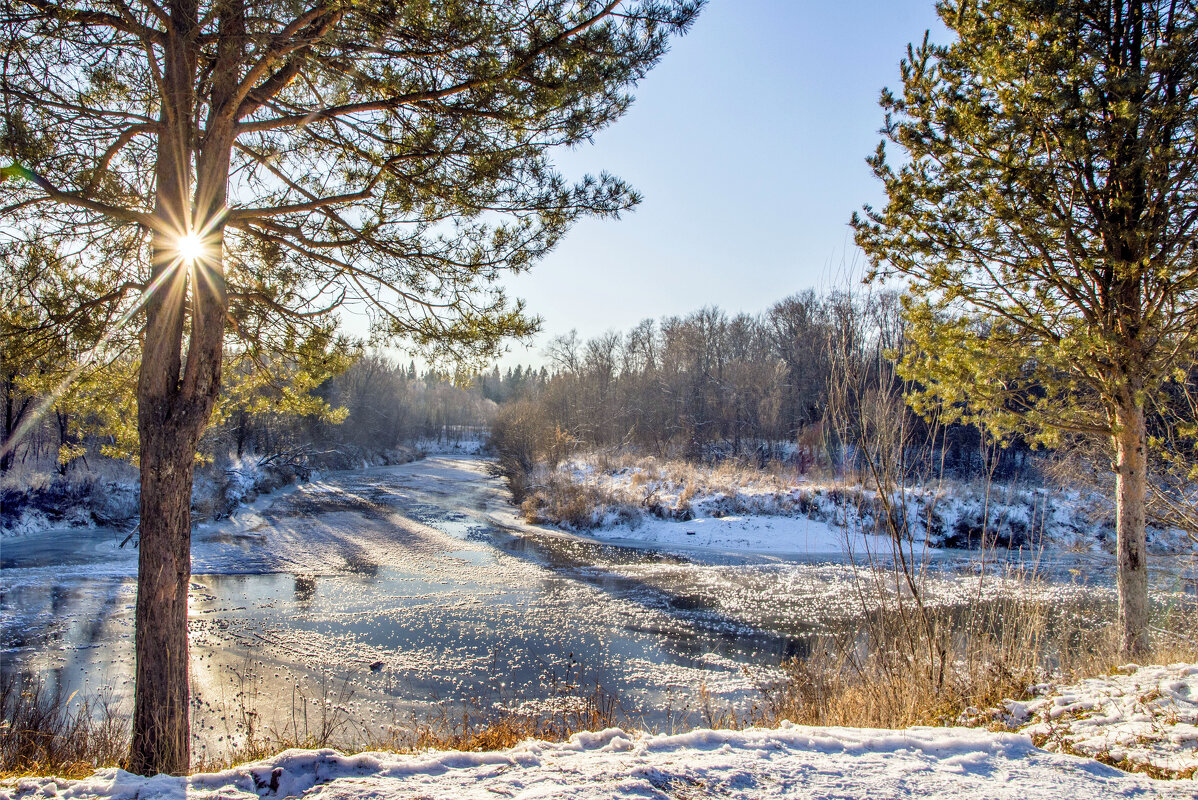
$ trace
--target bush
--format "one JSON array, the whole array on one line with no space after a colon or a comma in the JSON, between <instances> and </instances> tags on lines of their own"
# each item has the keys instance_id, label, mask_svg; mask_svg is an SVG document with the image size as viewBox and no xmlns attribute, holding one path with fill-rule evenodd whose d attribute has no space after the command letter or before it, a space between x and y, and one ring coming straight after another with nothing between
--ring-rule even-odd
<instances>
[{"instance_id":1,"label":"bush","mask_svg":"<svg viewBox=\"0 0 1198 800\"><path fill-rule=\"evenodd\" d=\"M575 441L559 428L548 428L541 406L530 400L521 400L503 406L492 421L490 432L490 447L495 455L495 472L504 477L516 503L523 503L529 490L530 478L538 463L544 462L552 469L575 448Z\"/></svg>"}]
</instances>

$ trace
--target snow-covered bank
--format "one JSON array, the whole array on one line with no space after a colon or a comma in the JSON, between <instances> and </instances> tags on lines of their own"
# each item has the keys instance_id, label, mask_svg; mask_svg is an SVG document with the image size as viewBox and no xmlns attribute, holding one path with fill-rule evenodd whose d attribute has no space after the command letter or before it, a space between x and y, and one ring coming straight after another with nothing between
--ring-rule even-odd
<instances>
[{"instance_id":1,"label":"snow-covered bank","mask_svg":"<svg viewBox=\"0 0 1198 800\"><path fill-rule=\"evenodd\" d=\"M46 474L30 474L22 483L11 479L0 490L0 538L29 535L59 529L112 527L133 530L139 511L139 488L136 469L125 462L108 461L101 470L74 472L65 477L52 477ZM403 447L374 450L346 446L319 453L301 452L270 455L226 456L197 470L192 492L192 519L198 523L226 518L238 509L253 503L258 497L296 483L309 481L324 472L408 463L424 454L423 449Z\"/></svg>"},{"instance_id":2,"label":"snow-covered bank","mask_svg":"<svg viewBox=\"0 0 1198 800\"><path fill-rule=\"evenodd\" d=\"M696 548L726 552L749 552L818 555L851 552L862 553L891 553L890 539L847 531L844 527L803 516L759 515L729 515L719 517L699 516L687 521L647 518L633 525L617 525L587 530L587 535L600 540L616 542L635 542L661 549L679 551ZM919 552L932 552L927 548L917 546Z\"/></svg>"},{"instance_id":3,"label":"snow-covered bank","mask_svg":"<svg viewBox=\"0 0 1198 800\"><path fill-rule=\"evenodd\" d=\"M1198 770L1198 664L1176 664L1167 666L1126 666L1113 675L1083 680L1074 684L1038 686L1035 699L1021 702L1007 700L994 714L1008 725L1017 726L1049 750L1082 754L1135 770L1148 770L1193 777Z\"/></svg>"},{"instance_id":4,"label":"snow-covered bank","mask_svg":"<svg viewBox=\"0 0 1198 800\"><path fill-rule=\"evenodd\" d=\"M486 450L487 442L485 431L470 430L470 431L454 431L440 437L418 439L413 443L413 447L425 455L480 455Z\"/></svg>"},{"instance_id":5,"label":"snow-covered bank","mask_svg":"<svg viewBox=\"0 0 1198 800\"><path fill-rule=\"evenodd\" d=\"M501 752L435 752L410 755L367 753L347 757L332 751L290 750L266 760L217 773L178 778L163 776L147 779L109 768L83 780L23 779L0 791L2 800L45 798L123 800L226 800L294 797L354 800L497 798L572 798L576 800L719 797L764 800L771 798L958 798L1107 800L1113 798L1195 798L1193 781L1156 781L1084 759L1036 749L1028 736L963 728L918 728L901 731L784 726L740 731L700 730L673 736L632 733L617 729L578 734L560 745L531 741Z\"/></svg>"},{"instance_id":6,"label":"snow-covered bank","mask_svg":"<svg viewBox=\"0 0 1198 800\"><path fill-rule=\"evenodd\" d=\"M710 467L631 456L579 456L552 469L540 465L527 479L527 494L520 507L526 519L607 540L641 541L655 546L786 553L888 552L892 528L901 530L920 548L995 546L1037 552L1044 549L1103 551L1114 547L1113 508L1108 497L1027 485L993 485L949 480L897 490L889 499L864 486L810 479L778 464L767 470L727 462ZM1192 553L1194 545L1182 530L1149 530L1150 549L1158 553Z\"/></svg>"},{"instance_id":7,"label":"snow-covered bank","mask_svg":"<svg viewBox=\"0 0 1198 800\"><path fill-rule=\"evenodd\" d=\"M137 516L138 496L136 472L130 464L112 464L110 469L65 478L44 473L27 475L22 482L7 476L6 485L0 487L0 538L22 536L58 528L88 528L126 525Z\"/></svg>"}]
</instances>

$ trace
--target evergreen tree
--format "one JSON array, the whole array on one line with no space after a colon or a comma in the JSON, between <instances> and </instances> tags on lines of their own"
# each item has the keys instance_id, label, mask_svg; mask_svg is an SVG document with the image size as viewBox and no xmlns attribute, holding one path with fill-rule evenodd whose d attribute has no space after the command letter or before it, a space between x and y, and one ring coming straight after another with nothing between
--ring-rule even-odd
<instances>
[{"instance_id":1,"label":"evergreen tree","mask_svg":"<svg viewBox=\"0 0 1198 800\"><path fill-rule=\"evenodd\" d=\"M1145 518L1148 462L1147 407L1179 370L1188 371L1198 346L1198 11L1193 2L1158 0L950 0L939 4L940 16L957 40L942 46L923 41L901 64L902 94L883 93L885 141L870 162L887 190L887 205L853 217L857 241L869 256L876 275L907 278L914 298L906 305L914 344L903 361L904 376L925 388L913 401L923 410L935 405L1002 434L1022 433L1050 446L1069 436L1097 437L1109 443L1116 480L1118 582L1122 648L1129 656L1144 652L1149 637ZM884 143L896 144L902 154L899 167L887 160Z\"/></svg>"},{"instance_id":2,"label":"evergreen tree","mask_svg":"<svg viewBox=\"0 0 1198 800\"><path fill-rule=\"evenodd\" d=\"M190 497L195 449L217 403L227 336L242 337L252 349L266 339L306 341L344 301L366 304L378 337L404 336L435 356L488 357L506 336L530 334L536 326L495 287L504 270L524 270L583 215L617 215L638 200L628 185L606 174L570 185L551 166L550 148L580 143L627 110L631 88L696 16L701 0L449 0L437 3L263 0L3 0L0 27L5 49L0 146L10 160L0 192L0 213L26 240L75 248L88 271L90 292L74 315L64 310L58 319L67 330L80 313L136 320L142 329L136 399L142 497L131 771L185 773L189 766L187 604L190 569Z\"/></svg>"}]
</instances>

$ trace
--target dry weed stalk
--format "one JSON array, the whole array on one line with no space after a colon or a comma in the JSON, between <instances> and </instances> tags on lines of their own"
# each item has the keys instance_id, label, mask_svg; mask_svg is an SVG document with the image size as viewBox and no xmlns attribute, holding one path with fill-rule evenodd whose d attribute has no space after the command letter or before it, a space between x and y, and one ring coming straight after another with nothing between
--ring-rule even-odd
<instances>
[{"instance_id":1,"label":"dry weed stalk","mask_svg":"<svg viewBox=\"0 0 1198 800\"><path fill-rule=\"evenodd\" d=\"M917 724L953 724L1009 698L1022 699L1033 685L1054 678L1104 674L1119 663L1115 629L1084 624L1044 600L1036 562L1014 565L994 552L984 510L976 593L956 608L927 602L929 554L926 538L930 525L914 526L909 489L914 486L940 496L945 448L935 446L944 432L935 420L921 423L903 403L903 385L884 342L869 341L849 320L844 335L831 341L830 432L845 474L861 482L865 492L839 494L862 623L857 631L824 637L806 659L788 661L782 681L760 681L765 703L756 713L755 722L772 725L783 719L805 724L899 728ZM1198 644L1184 632L1194 630L1198 615L1191 607L1167 612L1150 657L1160 662L1198 658ZM997 600L987 598L983 588L997 581L1007 584ZM985 505L990 505L992 468L987 470L982 489ZM984 454L989 465L997 464L997 447L992 440ZM874 502L878 508L862 514L861 503Z\"/></svg>"}]
</instances>

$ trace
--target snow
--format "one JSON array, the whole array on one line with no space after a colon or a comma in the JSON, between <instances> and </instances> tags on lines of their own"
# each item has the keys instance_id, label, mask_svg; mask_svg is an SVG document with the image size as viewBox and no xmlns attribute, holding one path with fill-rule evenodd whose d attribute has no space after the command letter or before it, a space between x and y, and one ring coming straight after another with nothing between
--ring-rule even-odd
<instances>
[{"instance_id":1,"label":"snow","mask_svg":"<svg viewBox=\"0 0 1198 800\"><path fill-rule=\"evenodd\" d=\"M44 474L10 475L0 487L0 540L64 532L69 530L114 528L123 531L118 538L137 527L139 482L128 474L133 468L125 463L104 459L97 469L80 470L63 479ZM295 461L254 454L224 456L196 471L192 495L192 518L195 523L219 521L294 483L320 480L330 472L351 471L408 463L421 454L408 446L374 450L346 445L317 454L297 456ZM473 453L479 449L479 442L473 441ZM117 479L106 477L113 474L124 477ZM457 452L468 452L459 446Z\"/></svg>"},{"instance_id":2,"label":"snow","mask_svg":"<svg viewBox=\"0 0 1198 800\"><path fill-rule=\"evenodd\" d=\"M892 550L886 513L905 515L905 530L918 551L949 547L976 547L984 534L991 546L1032 553L1044 550L1101 552L1113 548L1113 508L1109 496L1023 484L990 484L946 479L896 490L889 502L868 487L834 481L823 482L780 468L762 470L729 462L710 466L635 457L586 454L567 460L551 470L543 466L531 477L534 499L524 505L529 519L604 540L645 544L666 548L730 550L741 552L827 554L851 552L888 553ZM1184 531L1149 529L1149 544L1154 553L1191 553L1195 547ZM589 513L580 515L574 510L580 497L591 505ZM563 515L553 501L570 511Z\"/></svg>"},{"instance_id":3,"label":"snow","mask_svg":"<svg viewBox=\"0 0 1198 800\"><path fill-rule=\"evenodd\" d=\"M634 526L617 526L595 529L587 532L592 538L616 542L631 542L671 550L694 548L721 551L802 554L813 555L852 552L891 553L892 547L890 538L851 532L843 527L800 516L731 515L720 517L700 517L687 521L647 519ZM930 553L935 551L918 544L915 551Z\"/></svg>"},{"instance_id":4,"label":"snow","mask_svg":"<svg viewBox=\"0 0 1198 800\"><path fill-rule=\"evenodd\" d=\"M900 731L792 726L784 722L779 728L737 731L699 730L677 735L654 735L617 729L578 734L559 744L530 740L506 751L484 752L439 751L407 755L368 753L349 756L330 750L289 750L268 759L216 773L179 777L142 778L116 769L99 770L89 778L73 781L48 778L22 779L0 790L0 800L31 800L54 797L63 800L228 800L294 797L354 800L509 798L570 798L574 800L719 797L734 798L978 798L1034 800L1038 798L1195 798L1196 787L1192 780L1158 781L1084 759L1036 749L1027 735L962 728L914 728Z\"/></svg>"},{"instance_id":5,"label":"snow","mask_svg":"<svg viewBox=\"0 0 1198 800\"><path fill-rule=\"evenodd\" d=\"M46 531L76 528L95 528L107 525L123 526L136 516L138 493L136 481L107 479L102 473L66 479L44 475L25 476L23 484L18 476L9 476L6 486L0 486L0 540L32 535Z\"/></svg>"},{"instance_id":6,"label":"snow","mask_svg":"<svg viewBox=\"0 0 1198 800\"><path fill-rule=\"evenodd\" d=\"M480 430L456 431L434 438L425 438L416 440L413 445L417 450L427 455L478 455L485 451L487 443L485 432Z\"/></svg>"},{"instance_id":7,"label":"snow","mask_svg":"<svg viewBox=\"0 0 1198 800\"><path fill-rule=\"evenodd\" d=\"M1166 666L1124 666L1116 674L1083 680L1074 684L1037 686L1039 696L1029 701L1005 701L1002 716L1051 750L1083 754L1136 769L1151 768L1175 774L1194 774L1198 769L1198 664L1177 664Z\"/></svg>"}]
</instances>

